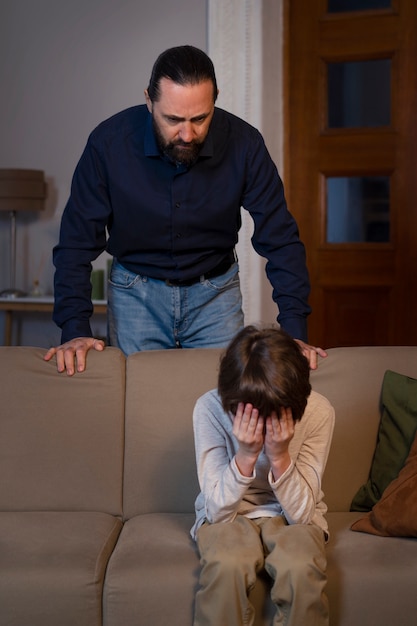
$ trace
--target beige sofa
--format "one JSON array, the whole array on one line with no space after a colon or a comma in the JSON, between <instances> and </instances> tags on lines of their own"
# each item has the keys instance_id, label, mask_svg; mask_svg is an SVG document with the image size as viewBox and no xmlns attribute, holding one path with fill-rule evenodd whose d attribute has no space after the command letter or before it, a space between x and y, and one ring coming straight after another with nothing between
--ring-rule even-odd
<instances>
[{"instance_id":1,"label":"beige sofa","mask_svg":"<svg viewBox=\"0 0 417 626\"><path fill-rule=\"evenodd\" d=\"M199 561L188 531L193 521L193 504L198 488L195 469L192 428L192 410L196 397L215 385L219 350L198 350L137 353L126 360L116 348L89 355L87 372L70 378L55 371L55 362L44 363L42 348L1 347L0 352L0 626L186 626L192 625L193 600L198 581ZM417 622L417 540L379 537L350 531L350 524L362 514L349 512L351 499L368 475L378 433L380 385L387 368L417 378L417 347L335 348L312 375L313 387L330 399L336 410L336 428L324 481L331 537L328 547L328 590L332 626L411 626ZM251 595L258 608L258 625L271 624L271 605L265 599L269 584L262 577Z\"/></svg>"}]
</instances>

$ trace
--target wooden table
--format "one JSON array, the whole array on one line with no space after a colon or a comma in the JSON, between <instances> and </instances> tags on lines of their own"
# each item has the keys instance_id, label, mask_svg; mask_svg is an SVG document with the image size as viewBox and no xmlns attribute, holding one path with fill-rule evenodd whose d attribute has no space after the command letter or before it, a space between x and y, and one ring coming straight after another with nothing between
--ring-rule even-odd
<instances>
[{"instance_id":1,"label":"wooden table","mask_svg":"<svg viewBox=\"0 0 417 626\"><path fill-rule=\"evenodd\" d=\"M12 338L12 331L13 313L18 311L23 313L32 312L42 312L52 314L54 301L52 297L29 297L7 298L0 298L0 311L5 311L4 346L10 346ZM94 313L105 314L107 311L107 301L103 300L93 301Z\"/></svg>"}]
</instances>

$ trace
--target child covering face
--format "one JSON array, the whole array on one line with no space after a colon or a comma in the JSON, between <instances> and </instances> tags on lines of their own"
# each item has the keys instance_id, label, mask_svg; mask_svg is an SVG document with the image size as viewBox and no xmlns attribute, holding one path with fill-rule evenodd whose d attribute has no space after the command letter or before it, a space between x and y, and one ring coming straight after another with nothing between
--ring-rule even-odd
<instances>
[{"instance_id":1,"label":"child covering face","mask_svg":"<svg viewBox=\"0 0 417 626\"><path fill-rule=\"evenodd\" d=\"M328 624L327 599L324 592L326 581L325 542L328 536L321 482L330 446L334 424L334 410L326 398L311 390L309 365L296 342L281 330L273 328L263 329L248 325L232 340L221 361L217 389L208 392L197 401L193 417L197 467L201 492L195 501L196 520L191 533L197 544L201 559L200 587L196 595L195 626L240 626L254 623L254 610L247 597L259 571L264 568L272 579L271 597L276 607L276 623L295 626Z\"/></svg>"}]
</instances>

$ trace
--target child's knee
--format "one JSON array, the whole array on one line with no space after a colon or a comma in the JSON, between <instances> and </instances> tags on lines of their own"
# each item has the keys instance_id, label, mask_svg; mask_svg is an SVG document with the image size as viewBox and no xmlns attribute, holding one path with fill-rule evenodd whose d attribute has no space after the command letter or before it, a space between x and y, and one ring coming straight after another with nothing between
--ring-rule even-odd
<instances>
[{"instance_id":1,"label":"child's knee","mask_svg":"<svg viewBox=\"0 0 417 626\"><path fill-rule=\"evenodd\" d=\"M221 576L234 577L251 572L256 572L258 565L254 557L247 556L240 554L238 550L226 550L218 557L213 565Z\"/></svg>"}]
</instances>

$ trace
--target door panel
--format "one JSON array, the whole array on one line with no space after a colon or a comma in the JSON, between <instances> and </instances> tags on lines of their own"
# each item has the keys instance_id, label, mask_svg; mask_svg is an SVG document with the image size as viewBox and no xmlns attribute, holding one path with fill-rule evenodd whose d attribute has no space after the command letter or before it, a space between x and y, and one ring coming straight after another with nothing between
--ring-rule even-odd
<instances>
[{"instance_id":1,"label":"door panel","mask_svg":"<svg viewBox=\"0 0 417 626\"><path fill-rule=\"evenodd\" d=\"M323 288L324 296L324 318L323 322L327 333L326 338L329 345L385 345L389 342L388 329L385 320L389 312L389 306L391 289L385 286L380 288L367 286L363 288L345 286L340 288Z\"/></svg>"},{"instance_id":2,"label":"door panel","mask_svg":"<svg viewBox=\"0 0 417 626\"><path fill-rule=\"evenodd\" d=\"M291 0L285 4L286 40L285 172L284 179L289 206L299 225L301 237L305 244L312 286L311 303L313 310L309 323L309 338L311 343L325 347L348 345L417 345L417 22L417 2L413 0L392 0L390 9L358 11L350 13L327 13L327 0ZM328 125L328 64L366 61L390 58L389 103L389 119L384 126L335 128ZM377 177L387 177L389 181L389 209L375 226L385 233L368 241L333 243L327 242L327 199L328 181L330 177ZM340 197L339 220L358 220L358 207ZM350 97L356 106L369 106L357 89L352 87L352 94L344 94L343 106L348 106ZM372 84L364 84L375 102L382 93L372 91ZM332 203L336 202L336 220L338 204L333 194Z\"/></svg>"}]
</instances>

